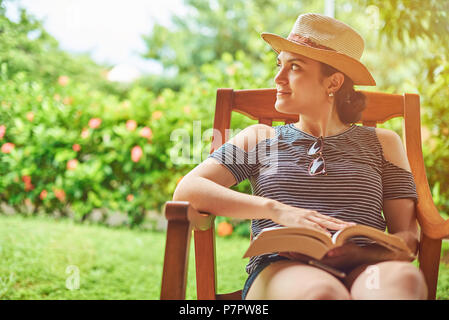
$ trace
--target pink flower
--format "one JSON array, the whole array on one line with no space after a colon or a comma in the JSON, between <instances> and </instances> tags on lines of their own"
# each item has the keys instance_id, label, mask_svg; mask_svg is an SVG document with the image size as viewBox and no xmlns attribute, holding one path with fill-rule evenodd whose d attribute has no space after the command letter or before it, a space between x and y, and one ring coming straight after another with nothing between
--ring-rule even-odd
<instances>
[{"instance_id":1,"label":"pink flower","mask_svg":"<svg viewBox=\"0 0 449 320\"><path fill-rule=\"evenodd\" d=\"M48 193L47 190L44 189L44 191L43 189L39 196L41 200L43 200L47 197Z\"/></svg>"},{"instance_id":2,"label":"pink flower","mask_svg":"<svg viewBox=\"0 0 449 320\"><path fill-rule=\"evenodd\" d=\"M63 100L63 104L67 105L71 105L73 102L73 97L65 97Z\"/></svg>"},{"instance_id":3,"label":"pink flower","mask_svg":"<svg viewBox=\"0 0 449 320\"><path fill-rule=\"evenodd\" d=\"M188 106L184 106L183 109L183 110L186 114L190 114L191 112L191 110L190 106L186 105Z\"/></svg>"},{"instance_id":4,"label":"pink flower","mask_svg":"<svg viewBox=\"0 0 449 320\"><path fill-rule=\"evenodd\" d=\"M34 118L34 114L33 112L29 112L26 114L26 118L31 122L32 122Z\"/></svg>"},{"instance_id":5,"label":"pink flower","mask_svg":"<svg viewBox=\"0 0 449 320\"><path fill-rule=\"evenodd\" d=\"M6 127L5 125L1 125L0 128L0 139L4 139L3 138L6 132Z\"/></svg>"},{"instance_id":6,"label":"pink flower","mask_svg":"<svg viewBox=\"0 0 449 320\"><path fill-rule=\"evenodd\" d=\"M136 162L137 163L139 161L143 154L142 148L139 146L135 146L134 148L133 146L131 153L131 157L132 161Z\"/></svg>"},{"instance_id":7,"label":"pink flower","mask_svg":"<svg viewBox=\"0 0 449 320\"><path fill-rule=\"evenodd\" d=\"M76 169L78 164L78 160L76 159L72 159L67 162L67 169L70 170L74 170Z\"/></svg>"},{"instance_id":8,"label":"pink flower","mask_svg":"<svg viewBox=\"0 0 449 320\"><path fill-rule=\"evenodd\" d=\"M25 184L25 191L30 191L34 189L34 185L31 182L31 177L27 175L23 176L22 175L22 180Z\"/></svg>"},{"instance_id":9,"label":"pink flower","mask_svg":"<svg viewBox=\"0 0 449 320\"><path fill-rule=\"evenodd\" d=\"M128 194L126 198L128 202L132 202L134 198L134 195L132 194Z\"/></svg>"},{"instance_id":10,"label":"pink flower","mask_svg":"<svg viewBox=\"0 0 449 320\"><path fill-rule=\"evenodd\" d=\"M81 133L81 137L84 139L86 139L89 135L89 130L86 128L84 128Z\"/></svg>"},{"instance_id":11,"label":"pink flower","mask_svg":"<svg viewBox=\"0 0 449 320\"><path fill-rule=\"evenodd\" d=\"M62 75L64 76L60 76L58 79L58 84L62 86L66 86L69 82L69 80L70 80L68 76Z\"/></svg>"},{"instance_id":12,"label":"pink flower","mask_svg":"<svg viewBox=\"0 0 449 320\"><path fill-rule=\"evenodd\" d=\"M93 129L94 129L98 128L101 124L102 120L99 118L94 118L90 119L89 123L89 127Z\"/></svg>"},{"instance_id":13,"label":"pink flower","mask_svg":"<svg viewBox=\"0 0 449 320\"><path fill-rule=\"evenodd\" d=\"M163 112L158 110L156 112L155 110L152 114L152 118L153 120L157 120L161 118L163 116Z\"/></svg>"},{"instance_id":14,"label":"pink flower","mask_svg":"<svg viewBox=\"0 0 449 320\"><path fill-rule=\"evenodd\" d=\"M72 147L73 150L77 152L79 152L81 150L81 146L78 144L74 144Z\"/></svg>"},{"instance_id":15,"label":"pink flower","mask_svg":"<svg viewBox=\"0 0 449 320\"><path fill-rule=\"evenodd\" d=\"M137 127L137 122L133 120L129 120L126 122L126 126L127 130L132 131L134 131Z\"/></svg>"},{"instance_id":16,"label":"pink flower","mask_svg":"<svg viewBox=\"0 0 449 320\"><path fill-rule=\"evenodd\" d=\"M150 139L152 136L152 132L150 128L149 127L145 127L143 128L142 128L140 132L140 136L144 137L145 138Z\"/></svg>"},{"instance_id":17,"label":"pink flower","mask_svg":"<svg viewBox=\"0 0 449 320\"><path fill-rule=\"evenodd\" d=\"M34 189L34 185L31 183L25 183L25 191L30 191Z\"/></svg>"},{"instance_id":18,"label":"pink flower","mask_svg":"<svg viewBox=\"0 0 449 320\"><path fill-rule=\"evenodd\" d=\"M23 176L22 177L22 181L26 183L30 183L31 181L31 177L27 175Z\"/></svg>"},{"instance_id":19,"label":"pink flower","mask_svg":"<svg viewBox=\"0 0 449 320\"><path fill-rule=\"evenodd\" d=\"M12 143L8 143L10 142L3 144L1 150L2 152L7 154L11 152L15 147L16 146Z\"/></svg>"},{"instance_id":20,"label":"pink flower","mask_svg":"<svg viewBox=\"0 0 449 320\"><path fill-rule=\"evenodd\" d=\"M56 197L57 198L62 202L64 202L66 197L66 195L64 191L65 190L59 189L53 189L54 193Z\"/></svg>"}]
</instances>

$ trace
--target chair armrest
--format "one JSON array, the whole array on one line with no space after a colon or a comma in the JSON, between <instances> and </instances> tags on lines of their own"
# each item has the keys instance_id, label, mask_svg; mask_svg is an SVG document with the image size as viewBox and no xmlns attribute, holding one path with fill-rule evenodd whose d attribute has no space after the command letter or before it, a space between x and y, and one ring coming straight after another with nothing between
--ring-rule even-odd
<instances>
[{"instance_id":1,"label":"chair armrest","mask_svg":"<svg viewBox=\"0 0 449 320\"><path fill-rule=\"evenodd\" d=\"M165 204L165 216L168 221L178 221L189 222L194 230L198 230L202 231L207 230L214 226L214 222L215 216L209 213L200 212L193 207L188 201L167 201Z\"/></svg>"},{"instance_id":2,"label":"chair armrest","mask_svg":"<svg viewBox=\"0 0 449 320\"><path fill-rule=\"evenodd\" d=\"M181 300L185 299L189 250L192 228L196 230L207 230L214 226L214 215L201 213L191 206L189 202L183 201L169 201L165 203L165 214L168 221L162 278L160 300L170 300L174 299Z\"/></svg>"},{"instance_id":3,"label":"chair armrest","mask_svg":"<svg viewBox=\"0 0 449 320\"><path fill-rule=\"evenodd\" d=\"M449 220L444 220L439 213L439 212L434 203L430 190L428 183L427 182L418 187L418 192L419 200L417 204L417 217L422 230L429 238L434 239L438 239L449 238Z\"/></svg>"}]
</instances>

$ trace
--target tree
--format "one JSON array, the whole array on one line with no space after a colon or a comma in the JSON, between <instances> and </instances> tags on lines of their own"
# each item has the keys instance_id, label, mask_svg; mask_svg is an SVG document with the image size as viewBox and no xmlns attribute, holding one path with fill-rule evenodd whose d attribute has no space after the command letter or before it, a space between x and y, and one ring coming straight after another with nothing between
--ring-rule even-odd
<instances>
[{"instance_id":1,"label":"tree","mask_svg":"<svg viewBox=\"0 0 449 320\"><path fill-rule=\"evenodd\" d=\"M72 55L65 52L59 48L59 42L45 30L41 21L37 19L21 7L19 21L15 22L9 19L6 14L5 4L5 0L0 0L0 65L4 74L10 77L20 72L24 72L31 75L36 78L48 83L54 83L62 75L70 76L74 81L78 81L89 84L93 88L103 89L112 93L117 93L121 92L116 85L106 80L104 76L109 67L99 65L86 55Z\"/></svg>"},{"instance_id":2,"label":"tree","mask_svg":"<svg viewBox=\"0 0 449 320\"><path fill-rule=\"evenodd\" d=\"M407 89L415 91L421 95L422 117L424 140L423 146L429 182L432 188L434 200L439 210L447 217L449 210L449 185L447 181L449 175L449 45L449 0L430 0L426 1L412 0L358 0L357 4L364 7L373 6L378 9L379 25L379 37L384 49L389 51L393 48L393 56L400 57L398 65L408 64L411 69L410 76L407 80ZM398 49L407 54L397 55Z\"/></svg>"},{"instance_id":3,"label":"tree","mask_svg":"<svg viewBox=\"0 0 449 320\"><path fill-rule=\"evenodd\" d=\"M233 55L240 50L256 63L260 62L261 58L270 48L260 38L260 33L264 31L287 35L299 12L322 11L322 3L316 3L312 4L308 1L286 0L281 2L274 0L184 0L189 12L188 17L178 16L173 16L172 21L174 26L170 28L156 24L150 34L144 37L148 50L144 56L161 62L165 68L175 68L179 74L188 73L198 73L201 66L219 59L225 52Z\"/></svg>"}]
</instances>

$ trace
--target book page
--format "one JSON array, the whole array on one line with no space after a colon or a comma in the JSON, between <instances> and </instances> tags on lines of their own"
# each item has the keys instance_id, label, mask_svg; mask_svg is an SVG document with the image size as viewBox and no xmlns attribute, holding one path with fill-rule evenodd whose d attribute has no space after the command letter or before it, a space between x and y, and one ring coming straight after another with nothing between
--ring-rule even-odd
<instances>
[{"instance_id":1,"label":"book page","mask_svg":"<svg viewBox=\"0 0 449 320\"><path fill-rule=\"evenodd\" d=\"M358 236L363 236L373 240L380 244L385 246L393 250L398 250L407 252L411 253L407 245L403 239L399 237L394 235L388 234L380 230L376 229L372 227L361 225L356 225L340 230L333 235L332 240L337 246L343 245L348 239Z\"/></svg>"},{"instance_id":2,"label":"book page","mask_svg":"<svg viewBox=\"0 0 449 320\"><path fill-rule=\"evenodd\" d=\"M296 235L298 234L288 235L283 234L281 235L273 235L266 237L262 235L254 240L250 245L243 257L245 258L268 253L285 252L297 252L314 258L318 260L322 258L326 254L329 249L329 247L321 241L315 238L304 235Z\"/></svg>"},{"instance_id":3,"label":"book page","mask_svg":"<svg viewBox=\"0 0 449 320\"><path fill-rule=\"evenodd\" d=\"M329 248L334 247L333 242L329 235L323 232L309 228L302 228L298 227L294 228L290 227L269 227L271 228L266 228L262 230L262 231L256 238L260 236L264 233L266 235L270 234L271 235L306 235L315 238L320 241L324 243Z\"/></svg>"}]
</instances>

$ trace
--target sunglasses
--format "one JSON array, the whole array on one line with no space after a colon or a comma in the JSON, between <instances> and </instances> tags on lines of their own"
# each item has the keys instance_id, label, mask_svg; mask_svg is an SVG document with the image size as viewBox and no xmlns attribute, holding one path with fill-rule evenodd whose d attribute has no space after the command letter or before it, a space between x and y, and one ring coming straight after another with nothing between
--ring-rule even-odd
<instances>
[{"instance_id":1,"label":"sunglasses","mask_svg":"<svg viewBox=\"0 0 449 320\"><path fill-rule=\"evenodd\" d=\"M318 155L318 157L313 160L312 161L309 165L308 169L309 175L313 176L322 174L326 174L326 170L325 161L322 153L323 149L323 138L319 137L317 141L310 145L308 149L307 154L311 156Z\"/></svg>"}]
</instances>

